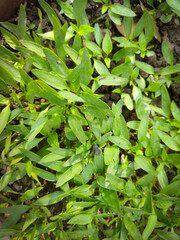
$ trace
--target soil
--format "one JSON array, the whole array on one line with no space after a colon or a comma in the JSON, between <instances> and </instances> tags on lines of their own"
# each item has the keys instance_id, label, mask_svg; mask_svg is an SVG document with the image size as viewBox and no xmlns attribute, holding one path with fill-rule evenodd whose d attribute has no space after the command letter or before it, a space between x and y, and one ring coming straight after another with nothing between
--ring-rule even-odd
<instances>
[{"instance_id":1,"label":"soil","mask_svg":"<svg viewBox=\"0 0 180 240\"><path fill-rule=\"evenodd\" d=\"M162 40L166 41L171 47L173 51L174 57L174 64L179 63L180 61L180 27L174 23L174 17L170 22L166 24L162 23L158 17L156 21ZM155 37L151 44L155 46L154 47L155 55L151 57L143 59L144 61L154 66L156 72L160 71L160 69L166 67L167 65L162 55L161 50L161 44ZM90 23L95 22L101 15L101 4L96 3L92 0L88 0L87 9L87 13ZM26 8L27 18L31 24L35 24L35 28L36 30L39 23L38 8L38 4L31 3L25 3ZM97 93L105 96L102 99L110 105L114 102L118 102L120 95L112 92L114 88L110 87L101 87ZM32 181L30 177L24 176L23 178L11 186L14 191L25 192L26 190L31 188ZM172 81L170 88L168 88L171 99L175 101L180 108L180 84ZM47 16L43 10L41 9L43 13L42 19L43 25L43 32L47 32L52 30L52 27ZM121 36L121 34L116 27L111 21L109 29L111 36ZM140 17L142 13L138 0L134 0L136 1L131 1L133 10L137 13ZM125 117L126 121L134 120L135 114L132 112L127 111L127 109L123 109L123 114ZM47 194L47 192L52 192L54 188L53 183L52 186L46 185L46 182L43 182L44 190L41 194ZM56 12L60 12L60 8L56 1L57 0L50 0L48 1ZM105 33L107 16L98 21L103 32ZM16 24L18 20L18 12L8 21ZM6 170L5 166L1 164L0 169L0 175L3 175ZM52 206L50 210L53 216L55 214L57 209L56 206ZM7 46L2 36L0 36L0 44ZM68 21L65 16L59 15L62 22ZM111 0L110 3L120 2L122 3L124 1ZM11 200L16 200L16 194L13 199ZM115 46L115 41L114 44L114 49L118 49ZM112 68L116 66L113 62ZM144 78L147 78L146 74L144 74ZM141 1L145 4L146 1Z\"/></svg>"}]
</instances>

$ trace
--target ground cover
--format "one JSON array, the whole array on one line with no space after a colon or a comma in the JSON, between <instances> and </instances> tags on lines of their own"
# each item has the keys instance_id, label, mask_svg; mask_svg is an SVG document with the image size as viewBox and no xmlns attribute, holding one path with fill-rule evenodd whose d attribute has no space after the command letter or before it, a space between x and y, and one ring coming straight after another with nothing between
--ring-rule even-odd
<instances>
[{"instance_id":1,"label":"ground cover","mask_svg":"<svg viewBox=\"0 0 180 240\"><path fill-rule=\"evenodd\" d=\"M21 5L17 21L13 18L10 23L1 23L0 70L1 93L0 97L1 111L0 117L1 181L1 199L0 212L3 216L0 237L8 235L15 239L158 239L179 239L179 212L180 200L179 156L180 146L179 73L180 69L179 58L179 18L180 12L177 1L139 1L111 1L105 0L83 1L49 1L39 0L39 9L34 5Z\"/></svg>"}]
</instances>

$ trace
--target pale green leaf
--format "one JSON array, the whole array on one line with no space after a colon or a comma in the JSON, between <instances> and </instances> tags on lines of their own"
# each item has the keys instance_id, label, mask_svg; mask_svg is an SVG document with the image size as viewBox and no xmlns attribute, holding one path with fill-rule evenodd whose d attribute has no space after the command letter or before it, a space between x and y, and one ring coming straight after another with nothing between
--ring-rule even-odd
<instances>
[{"instance_id":1,"label":"pale green leaf","mask_svg":"<svg viewBox=\"0 0 180 240\"><path fill-rule=\"evenodd\" d=\"M90 224L92 220L92 216L89 214L79 214L79 215L72 217L68 222L68 224L72 224L83 225Z\"/></svg>"},{"instance_id":2,"label":"pale green leaf","mask_svg":"<svg viewBox=\"0 0 180 240\"><path fill-rule=\"evenodd\" d=\"M2 111L0 115L0 123L1 121L0 128L0 133L2 133L2 132L6 126L7 125L10 114L11 114L10 107L8 104Z\"/></svg>"},{"instance_id":3,"label":"pale green leaf","mask_svg":"<svg viewBox=\"0 0 180 240\"><path fill-rule=\"evenodd\" d=\"M108 56L109 54L112 50L113 47L110 35L109 36L109 31L107 28L106 33L103 40L102 47L103 50Z\"/></svg>"},{"instance_id":4,"label":"pale green leaf","mask_svg":"<svg viewBox=\"0 0 180 240\"><path fill-rule=\"evenodd\" d=\"M86 142L86 137L80 122L79 118L76 116L71 114L70 116L69 114L68 121L69 125L75 135L79 140L81 143L85 144Z\"/></svg>"},{"instance_id":5,"label":"pale green leaf","mask_svg":"<svg viewBox=\"0 0 180 240\"><path fill-rule=\"evenodd\" d=\"M59 187L63 185L67 182L75 177L75 175L78 175L82 170L82 163L80 162L78 163L77 163L74 165L73 165L66 171L59 176L58 175L57 180L56 187Z\"/></svg>"},{"instance_id":6,"label":"pale green leaf","mask_svg":"<svg viewBox=\"0 0 180 240\"><path fill-rule=\"evenodd\" d=\"M135 162L136 164L135 168L138 169L140 168L147 172L155 171L154 170L154 168L152 164L151 160L144 156L140 155L136 155L135 158Z\"/></svg>"},{"instance_id":7,"label":"pale green leaf","mask_svg":"<svg viewBox=\"0 0 180 240\"><path fill-rule=\"evenodd\" d=\"M161 131L158 131L158 134L159 136L166 146L175 151L180 151L180 144L178 144L178 142L174 140L172 136L168 135L168 134Z\"/></svg>"},{"instance_id":8,"label":"pale green leaf","mask_svg":"<svg viewBox=\"0 0 180 240\"><path fill-rule=\"evenodd\" d=\"M123 16L133 17L137 15L129 8L122 5L118 3L116 3L112 5L111 4L110 8L113 13Z\"/></svg>"},{"instance_id":9,"label":"pale green leaf","mask_svg":"<svg viewBox=\"0 0 180 240\"><path fill-rule=\"evenodd\" d=\"M125 226L129 233L132 237L134 240L143 240L141 235L137 227L134 223L135 222L133 222L129 219L125 217L124 218L124 222Z\"/></svg>"},{"instance_id":10,"label":"pale green leaf","mask_svg":"<svg viewBox=\"0 0 180 240\"><path fill-rule=\"evenodd\" d=\"M136 61L135 62L136 66L142 70L148 73L149 74L154 74L154 70L153 66L150 65L144 62Z\"/></svg>"}]
</instances>

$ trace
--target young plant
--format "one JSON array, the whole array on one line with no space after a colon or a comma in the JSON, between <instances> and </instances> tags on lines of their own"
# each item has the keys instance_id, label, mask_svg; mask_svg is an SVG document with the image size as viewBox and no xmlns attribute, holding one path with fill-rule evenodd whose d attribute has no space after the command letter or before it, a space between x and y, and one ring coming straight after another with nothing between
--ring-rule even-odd
<instances>
[{"instance_id":1,"label":"young plant","mask_svg":"<svg viewBox=\"0 0 180 240\"><path fill-rule=\"evenodd\" d=\"M167 43L162 42L162 53L169 66L155 74L154 67L144 62L135 60L139 53L143 58L148 52L148 45L154 35L154 30L148 32L147 26L154 26L149 12L145 11L136 26L131 40L130 33L125 37L114 37L120 44L121 49L115 54L109 28L102 39L100 24L95 24L94 29L90 24L85 10L87 1L74 0L72 5L59 0L57 1L64 15L73 22L62 24L55 12L44 0L38 0L41 6L47 14L52 25L52 32L42 33L42 15L39 9L40 23L37 32L30 33L26 25L26 13L23 4L20 8L18 24L2 23L0 29L9 47L0 46L0 82L2 93L0 100L2 110L0 116L0 140L2 175L0 182L1 197L0 212L7 216L1 227L0 238L8 235L15 239L125 239L178 239L179 223L179 167L180 135L179 131L180 121L180 111L176 103L169 98L168 87L175 78L170 76L180 70L179 64L173 65L173 53ZM130 9L129 1L124 1L124 5L116 4L108 5L108 1L98 1L104 5L111 19L123 14L120 10L127 12L125 16L131 18L135 15ZM101 92L103 87L117 94L118 100L110 104L102 100ZM44 43L43 38L53 40L52 46ZM126 33L130 32L130 21L126 20ZM134 117L129 119L125 118L124 110ZM141 77L141 71L145 71L148 75L147 79ZM117 61L118 65L111 69L112 61ZM154 95L160 97L160 103L155 101ZM91 39L93 33L96 43ZM147 25L142 22L146 19ZM138 37L138 42L133 40Z\"/></svg>"}]
</instances>

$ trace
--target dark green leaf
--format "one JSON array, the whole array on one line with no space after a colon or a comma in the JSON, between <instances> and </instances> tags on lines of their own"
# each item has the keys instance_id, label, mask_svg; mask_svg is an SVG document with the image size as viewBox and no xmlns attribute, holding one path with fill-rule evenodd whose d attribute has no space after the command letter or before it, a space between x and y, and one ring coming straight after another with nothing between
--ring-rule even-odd
<instances>
[{"instance_id":1,"label":"dark green leaf","mask_svg":"<svg viewBox=\"0 0 180 240\"><path fill-rule=\"evenodd\" d=\"M59 20L55 12L52 7L50 7L48 3L47 3L43 0L38 0L39 3L44 10L46 12L51 23L53 26L53 17L57 18L57 20Z\"/></svg>"},{"instance_id":2,"label":"dark green leaf","mask_svg":"<svg viewBox=\"0 0 180 240\"><path fill-rule=\"evenodd\" d=\"M161 102L162 108L167 118L169 118L171 113L171 101L169 95L169 94L166 87L163 85L162 84L161 92L162 96L161 94Z\"/></svg>"},{"instance_id":3,"label":"dark green leaf","mask_svg":"<svg viewBox=\"0 0 180 240\"><path fill-rule=\"evenodd\" d=\"M173 65L173 63L174 57L171 49L168 44L164 41L163 41L161 46L164 59L165 59L168 64Z\"/></svg>"},{"instance_id":4,"label":"dark green leaf","mask_svg":"<svg viewBox=\"0 0 180 240\"><path fill-rule=\"evenodd\" d=\"M168 195L173 195L180 196L180 180L175 180L177 181L174 181L162 189L160 192L161 193Z\"/></svg>"},{"instance_id":5,"label":"dark green leaf","mask_svg":"<svg viewBox=\"0 0 180 240\"><path fill-rule=\"evenodd\" d=\"M157 235L162 239L165 240L179 240L179 237L176 233L172 232L168 232L164 230L156 230Z\"/></svg>"},{"instance_id":6,"label":"dark green leaf","mask_svg":"<svg viewBox=\"0 0 180 240\"><path fill-rule=\"evenodd\" d=\"M20 6L18 21L18 27L17 25L18 31L18 36L20 40L24 39L26 30L26 12L24 7L22 3Z\"/></svg>"},{"instance_id":7,"label":"dark green leaf","mask_svg":"<svg viewBox=\"0 0 180 240\"><path fill-rule=\"evenodd\" d=\"M134 240L141 240L143 239L138 229L134 223L129 219L126 217L124 217L124 222L125 226L129 233L132 237Z\"/></svg>"}]
</instances>

